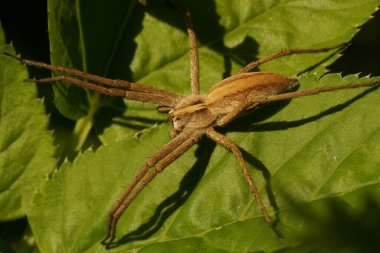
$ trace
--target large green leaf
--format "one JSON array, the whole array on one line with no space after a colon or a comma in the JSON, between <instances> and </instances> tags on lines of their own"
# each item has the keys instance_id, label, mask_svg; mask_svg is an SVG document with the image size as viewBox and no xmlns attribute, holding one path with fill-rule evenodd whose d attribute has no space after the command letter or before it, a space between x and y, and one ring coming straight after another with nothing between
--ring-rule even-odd
<instances>
[{"instance_id":1,"label":"large green leaf","mask_svg":"<svg viewBox=\"0 0 380 253\"><path fill-rule=\"evenodd\" d=\"M379 115L380 103L378 90L367 92L357 90L339 92L294 100L280 111L281 104L270 106L254 116L241 119L230 130L235 132L227 135L240 146L263 195L265 205L273 212L274 206L279 215L278 228L285 234L283 239L277 238L267 226L250 193L235 159L232 154L219 147L215 148L206 141L200 144L196 157L193 149L179 159L149 185L135 201L122 219L118 227L118 238L125 242L115 252L128 250L154 252L169 252L179 248L189 252L210 251L242 252L247 251L261 251L269 252L301 244L298 234L307 235L316 229L306 227L313 221L304 219L292 205L293 201L301 202L303 207L323 205L325 199L334 199L344 203L349 207L361 209L363 194L370 194L375 198L379 199L380 121L373 115ZM120 142L114 142L100 148L94 153L90 150L79 156L72 165L67 163L56 173L36 199L34 212L29 217L38 243L42 252L94 252L103 251L100 241L104 235L108 210L123 188L132 178L139 167L162 145L168 141L169 126L165 124L149 131L138 139L131 137ZM306 86L324 85L343 82L338 75L328 75L319 82L315 76L308 75L301 78L301 82ZM344 84L357 79L351 75L345 79ZM315 208L311 208L318 216L324 213ZM269 117L259 123L251 125L263 117ZM269 204L268 195L275 201ZM258 167L263 173L253 169Z\"/></svg>"},{"instance_id":2,"label":"large green leaf","mask_svg":"<svg viewBox=\"0 0 380 253\"><path fill-rule=\"evenodd\" d=\"M348 218L352 212L366 212L363 196L368 195L378 199L380 151L379 90L368 92L361 90L343 91L269 105L252 115L238 120L225 130L228 137L240 146L263 195L264 202L273 216L278 215L278 227L285 235L280 240L269 229L249 191L235 159L230 153L206 140L188 152L170 166L149 185L135 201L120 221L117 236L121 243L114 251L165 252L185 251L192 252L245 252L297 250L302 246L309 250L311 246L303 244L315 229L319 217L329 219L335 203L342 203ZM299 47L312 48L348 42L356 31L356 27L366 21L380 1L263 1L203 2L189 3L200 45L201 83L203 92L248 60L282 49ZM103 136L108 143L94 152L90 149L78 156L73 164L65 163L37 196L29 219L41 252L101 252L106 250L99 244L105 232L107 214L114 201L142 164L169 139L170 124L162 124L144 132L140 138L131 137L129 128L125 133L112 121ZM134 80L185 94L189 94L187 38L179 15L165 6L152 1L145 15L140 4L121 5L119 11L125 13L122 19L112 12L126 26L109 26L109 30L120 28L119 36L110 37L99 33L106 21L98 17L110 17L106 5L99 9L95 0L91 14L99 19L90 23L81 15L82 32L86 23L98 30L98 39L121 38L110 43L116 51L110 60L96 59L96 51L86 51L84 69L122 79ZM326 64L337 57L329 53L288 57L271 63L262 68L286 74L296 74L322 62ZM350 76L343 79L338 75L327 75L320 82L317 76L306 74L300 77L301 88L354 82L358 77ZM85 99L75 102L89 105L89 111L81 110L81 115L87 116L108 103L91 93ZM84 1L70 10L74 19L87 8ZM83 39L75 49L88 48ZM64 18L51 9L50 15L57 15L59 21ZM53 61L59 56L52 46ZM58 1L50 1L50 6L58 5ZM138 110L130 116L140 117ZM64 101L65 106L71 106L70 101ZM317 65L317 70L324 70L323 66ZM159 119L153 114L149 119ZM376 219L370 223L380 222Z\"/></svg>"},{"instance_id":3,"label":"large green leaf","mask_svg":"<svg viewBox=\"0 0 380 253\"><path fill-rule=\"evenodd\" d=\"M48 118L45 113L43 104L41 100L36 99L36 89L35 85L23 83L23 79L27 79L27 68L16 61L1 55L0 60L0 207L0 221L10 220L24 216L31 205L34 195L39 187L47 178L48 174L52 172L55 166L55 161L53 157L55 148L52 143L52 134L46 130L48 125ZM2 30L0 30L0 50L5 50L9 52L13 52L12 46L5 44L5 38Z\"/></svg>"},{"instance_id":4,"label":"large green leaf","mask_svg":"<svg viewBox=\"0 0 380 253\"><path fill-rule=\"evenodd\" d=\"M68 1L49 0L48 4L49 10L49 31L51 44L52 64L73 67L95 74L147 84L186 94L190 93L189 82L188 38L183 20L180 14L158 0L148 1L148 6L144 8L135 0L113 0L105 6L102 0ZM333 1L329 0L319 1L248 1L234 0L232 4L222 1L178 1L189 8L192 14L195 30L197 34L201 60L201 90L206 91L215 83L235 72L239 67L248 62L283 49L294 48L315 48L348 42L357 31L357 27L367 20L377 4L379 0L347 1ZM68 85L55 86L56 96L55 102L59 110L66 116L73 119L83 118L78 124L75 138L79 139L77 149L81 147L91 128L95 127L100 135L103 131L101 122L98 128L95 114L105 107L115 108L109 97L90 92ZM323 61L325 65L338 57L334 54L330 60L325 59L334 52L329 53L288 57L263 66L263 70L277 71L286 74L296 74Z\"/></svg>"}]
</instances>

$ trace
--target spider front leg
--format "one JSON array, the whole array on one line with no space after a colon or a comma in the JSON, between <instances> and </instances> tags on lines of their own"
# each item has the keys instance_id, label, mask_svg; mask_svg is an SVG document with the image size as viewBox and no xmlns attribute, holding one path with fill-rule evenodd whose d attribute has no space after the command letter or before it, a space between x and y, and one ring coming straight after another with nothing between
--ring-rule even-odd
<instances>
[{"instance_id":1,"label":"spider front leg","mask_svg":"<svg viewBox=\"0 0 380 253\"><path fill-rule=\"evenodd\" d=\"M167 1L166 0L166 4L178 11L182 13L186 26L189 38L190 50L189 54L190 58L190 67L191 93L193 95L198 95L200 94L199 71L199 58L197 46L196 41L196 36L193 28L190 11L186 8L171 2Z\"/></svg>"},{"instance_id":2,"label":"spider front leg","mask_svg":"<svg viewBox=\"0 0 380 253\"><path fill-rule=\"evenodd\" d=\"M244 159L238 147L235 143L231 141L225 136L217 132L212 128L208 128L205 132L208 137L217 143L223 146L227 149L230 150L237 159L241 168L246 181L248 185L250 191L253 195L267 223L275 234L279 237L282 237L282 234L275 228L271 219L263 202L255 182L252 177L244 161Z\"/></svg>"},{"instance_id":3,"label":"spider front leg","mask_svg":"<svg viewBox=\"0 0 380 253\"><path fill-rule=\"evenodd\" d=\"M98 76L74 69L67 68L59 66L56 66L48 64L41 62L25 59L20 58L22 57L17 56L5 51L1 51L1 53L18 61L25 65L32 66L39 68L46 69L53 71L61 72L66 74L69 75L76 76L85 79L105 84L109 86L115 87L128 88L131 86L131 83L127 81L110 79Z\"/></svg>"},{"instance_id":4,"label":"spider front leg","mask_svg":"<svg viewBox=\"0 0 380 253\"><path fill-rule=\"evenodd\" d=\"M96 84L89 82L89 81L70 76L58 76L54 77L39 79L26 79L25 81L29 82L42 83L49 83L53 82L62 81L69 83L73 85L81 87L101 93L106 95L123 97L123 98L135 101L145 102L158 104L164 106L172 107L176 104L180 97L176 95L171 96L170 94L158 92L156 93L149 93L127 90L126 89L110 87L106 87Z\"/></svg>"},{"instance_id":5,"label":"spider front leg","mask_svg":"<svg viewBox=\"0 0 380 253\"><path fill-rule=\"evenodd\" d=\"M109 227L107 232L107 236L104 241L110 236L111 230L111 225L113 222L114 216L123 203L134 188L141 180L147 173L149 169L166 156L173 151L173 147L176 147L188 139L188 135L182 134L184 135L179 135L175 138L165 145L148 160L138 172L130 183L125 189L122 194L117 200L113 206L109 214Z\"/></svg>"},{"instance_id":6,"label":"spider front leg","mask_svg":"<svg viewBox=\"0 0 380 253\"><path fill-rule=\"evenodd\" d=\"M175 138L173 139L149 159L139 171L131 182L124 191L117 201L116 201L109 214L108 228L106 237L102 240L102 244L110 245L114 240L118 221L122 215L132 202L143 189L161 172L171 163L184 153L196 143L197 143L203 134L201 131L184 131ZM147 171L154 166L154 167L150 173Z\"/></svg>"},{"instance_id":7,"label":"spider front leg","mask_svg":"<svg viewBox=\"0 0 380 253\"><path fill-rule=\"evenodd\" d=\"M92 90L108 95L115 96L125 97L126 90L114 88L109 88L97 85L94 84L71 76L57 76L55 77L46 78L38 79L29 79L23 80L27 82L44 83L49 83L53 82L62 81L78 86Z\"/></svg>"},{"instance_id":8,"label":"spider front leg","mask_svg":"<svg viewBox=\"0 0 380 253\"><path fill-rule=\"evenodd\" d=\"M192 24L190 13L188 9L184 9L184 17L189 37L190 49L190 72L192 95L198 95L200 94L199 73L199 59L197 47L196 42L196 37Z\"/></svg>"},{"instance_id":9,"label":"spider front leg","mask_svg":"<svg viewBox=\"0 0 380 253\"><path fill-rule=\"evenodd\" d=\"M158 104L162 106L174 107L183 96L172 92L157 88L144 85L123 80L106 78L83 72L75 69L71 69L59 66L52 65L41 62L31 60L23 59L17 56L4 51L0 51L1 53L18 61L26 65L63 73L63 75L55 77L39 79L40 80L25 80L30 82L45 83L59 81L65 81L74 85L93 90L104 94L123 97L127 99Z\"/></svg>"}]
</instances>

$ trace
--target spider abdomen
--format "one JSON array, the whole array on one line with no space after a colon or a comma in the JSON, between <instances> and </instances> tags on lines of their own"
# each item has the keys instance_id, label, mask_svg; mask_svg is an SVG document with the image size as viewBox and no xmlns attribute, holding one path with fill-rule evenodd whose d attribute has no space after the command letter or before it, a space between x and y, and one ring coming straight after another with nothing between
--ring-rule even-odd
<instances>
[{"instance_id":1,"label":"spider abdomen","mask_svg":"<svg viewBox=\"0 0 380 253\"><path fill-rule=\"evenodd\" d=\"M216 125L223 125L218 122L220 118L223 122L223 118L230 113L232 113L236 110L240 110L243 114L246 109L250 109L258 105L254 100L256 98L264 97L281 93L291 88L296 85L297 81L296 79L289 78L280 74L267 72L250 72L252 73L247 73L235 75L221 81L209 90L204 99L205 107L210 108L217 116L217 120Z\"/></svg>"}]
</instances>

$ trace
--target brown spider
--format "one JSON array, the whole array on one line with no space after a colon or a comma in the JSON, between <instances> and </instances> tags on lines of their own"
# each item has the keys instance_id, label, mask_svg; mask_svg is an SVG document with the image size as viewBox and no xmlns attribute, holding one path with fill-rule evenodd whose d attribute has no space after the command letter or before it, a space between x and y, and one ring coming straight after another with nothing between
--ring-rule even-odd
<instances>
[{"instance_id":1,"label":"brown spider","mask_svg":"<svg viewBox=\"0 0 380 253\"><path fill-rule=\"evenodd\" d=\"M0 52L25 64L64 73L64 75L36 80L26 80L41 83L63 81L108 95L124 97L126 99L157 104L159 112L167 112L173 125L171 133L172 139L152 156L148 160L140 169L113 206L109 214L107 234L101 243L109 245L115 240L116 226L120 217L138 195L158 174L195 144L205 135L232 152L238 161L250 191L253 195L267 223L279 237L280 233L274 228L273 223L262 201L256 185L245 163L241 152L236 144L223 135L215 131L213 127L221 127L228 124L238 117L248 112L255 107L274 101L283 100L335 90L374 86L380 83L380 81L312 88L291 92L284 93L296 85L298 80L275 73L265 72L248 72L262 64L283 56L294 54L325 52L334 49L342 48L342 45L316 49L293 49L279 52L250 63L232 76L219 82L205 94L200 95L199 86L199 70L198 53L196 45L196 38L193 29L189 11L183 10L190 42L191 95L185 96L164 90L122 80L117 80L105 78L75 70L20 58L4 51Z\"/></svg>"}]
</instances>

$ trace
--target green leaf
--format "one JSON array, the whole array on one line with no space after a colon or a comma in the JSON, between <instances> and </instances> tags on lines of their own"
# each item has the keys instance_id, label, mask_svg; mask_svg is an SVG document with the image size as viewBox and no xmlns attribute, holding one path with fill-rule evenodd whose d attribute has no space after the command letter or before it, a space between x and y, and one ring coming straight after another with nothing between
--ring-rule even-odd
<instances>
[{"instance_id":1,"label":"green leaf","mask_svg":"<svg viewBox=\"0 0 380 253\"><path fill-rule=\"evenodd\" d=\"M101 139L104 144L115 141L120 141L132 135L138 135L144 132L148 128L152 126L152 124L166 122L167 120L167 115L161 114L157 112L156 106L149 104L145 104L138 102L133 101L129 101L125 103L127 104L126 110L122 115L113 119L111 124L107 125L108 122L104 120L110 114L109 110L99 111L96 116L95 123L95 130L100 133L104 128L104 131L101 135ZM102 124L102 122L107 124Z\"/></svg>"},{"instance_id":2,"label":"green leaf","mask_svg":"<svg viewBox=\"0 0 380 253\"><path fill-rule=\"evenodd\" d=\"M53 156L55 148L52 143L52 134L46 130L48 125L48 118L45 114L43 102L36 98L37 94L35 85L22 83L28 77L26 67L14 60L1 54L0 61L0 176L0 220L5 221L18 218L24 216L27 212L31 205L34 195L40 186L47 178L49 173L53 171L55 164ZM5 43L5 38L2 30L0 30L0 49L14 53L12 46Z\"/></svg>"},{"instance_id":3,"label":"green leaf","mask_svg":"<svg viewBox=\"0 0 380 253\"><path fill-rule=\"evenodd\" d=\"M241 118L222 131L241 148L262 195L264 203L273 217L278 216L278 228L285 236L281 239L276 237L269 228L247 187L236 159L228 151L205 140L175 161L142 192L127 211L118 224L117 240L122 240L114 252L174 252L179 250L190 252L257 252L294 251L303 247L310 251L310 245L305 245L306 237L314 232L319 220L331 218L335 203L342 203L347 214L367 211L363 195L378 199L380 148L379 89L369 91L358 89L302 98L269 105L249 116ZM190 7L200 46L201 82L203 92L248 61L287 48L315 48L347 42L352 38L358 26L365 22L380 3L375 1L236 1L232 4L222 1L205 1L201 4L191 1ZM145 131L139 139L132 137L130 129L124 131L113 121L103 136L107 143L95 151L87 150L76 158L73 164L66 163L56 172L36 198L29 220L41 252L106 252L100 242L105 233L108 211L122 190L148 158L169 140L170 124L162 124ZM188 41L180 16L166 6L151 1L145 15L140 5L120 5L118 10L124 13L125 26L110 26L109 30L124 27L119 33L122 43L118 44L105 74L115 78L133 80L189 95ZM266 65L262 69L292 75L313 67L317 70L325 70L319 63L328 64L337 58L334 52L330 53L287 57ZM356 82L357 76L340 77L336 74L328 75L319 80L317 75L305 74L300 77L301 88ZM109 17L111 13L118 18L118 12L110 12L105 6L93 9L92 15ZM86 57L94 57L91 63L106 66L105 60L96 61L96 53L86 51ZM81 8L76 7L69 13L82 13L87 2L81 2ZM90 110L92 114L107 103L102 102ZM113 39L98 32L99 44L103 38ZM94 29L100 27L100 19L93 24ZM92 105L92 92L87 103ZM140 116L137 111L128 116ZM380 220L376 219L370 224L378 224ZM50 0L50 6L59 3ZM86 21L82 15L81 24Z\"/></svg>"},{"instance_id":4,"label":"green leaf","mask_svg":"<svg viewBox=\"0 0 380 253\"><path fill-rule=\"evenodd\" d=\"M104 6L104 1L65 1L49 0L48 4L49 12L49 30L51 46L51 62L56 65L72 67L91 73L112 78L134 81L166 89L184 94L189 94L189 77L188 38L183 20L180 14L160 1L148 1L148 7L143 7L135 0L118 0ZM337 2L329 0L308 2L302 1L246 1L234 0L233 6L222 1L210 1L199 3L195 1L185 1L191 12L200 50L201 66L201 88L204 93L218 81L234 73L242 66L250 61L284 49L295 48L318 48L348 42L357 31L357 27L365 22L378 4L378 0L348 1ZM109 109L112 98L65 84L54 85L56 95L55 104L61 113L71 119L83 119L76 133L78 139L85 139L93 126L99 134L103 134L102 123L96 122L96 114L105 107ZM319 71L338 57L332 53L301 55L288 57L263 65L261 69L280 72L284 74L293 75L322 62L323 66L319 66ZM84 141L81 140L76 148L80 149ZM115 108L110 106L117 111L125 109L121 107Z\"/></svg>"},{"instance_id":5,"label":"green leaf","mask_svg":"<svg viewBox=\"0 0 380 253\"><path fill-rule=\"evenodd\" d=\"M129 242L120 246L116 251L162 252L177 248L186 249L190 252L223 250L227 252L260 251L271 252L300 244L299 234L307 234L316 229L305 229L310 221L302 218L290 200L305 208L311 204L322 205L326 199L334 199L356 208L361 208L361 197L365 192L378 199L380 176L377 169L380 164L380 121L371 115L379 115L380 105L378 89L370 92L361 90L342 91L294 100L284 107L284 103L277 103L250 117L244 117L228 129L228 137L237 143L242 150L261 191L265 204L273 213L274 205L268 202L268 195L273 197L278 208L279 220L278 228L284 233L284 239L277 238L268 227L247 187L240 169L232 154L220 147L213 148L209 142L203 141L194 156L194 148L172 164L141 193L122 218L118 226L118 239L127 237ZM64 248L68 252L93 252L103 251L100 241L104 235L108 211L124 186L130 182L137 170L158 148L168 141L169 126L164 124L148 131L138 139L131 137L119 142L114 142L100 148L95 152L88 150L77 158L73 165L67 163L56 173L36 199L35 208L29 218L38 243L42 252L49 252ZM320 81L313 75L306 75L300 78L304 86L327 85L357 81L357 77L349 76L343 80L337 75L328 75ZM48 234L51 240L44 240Z\"/></svg>"}]
</instances>

